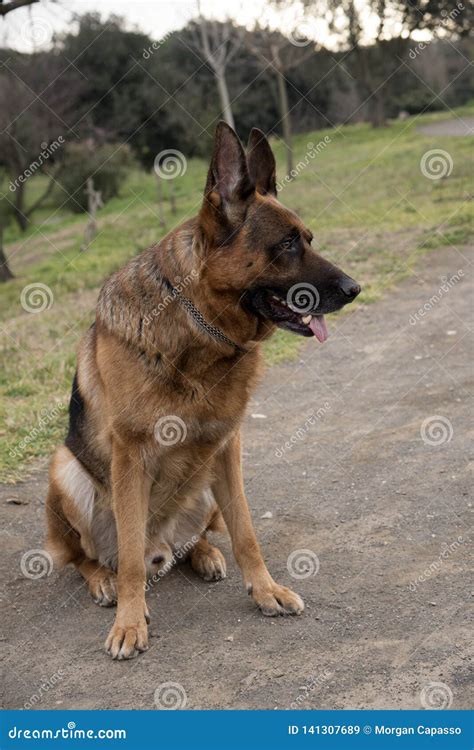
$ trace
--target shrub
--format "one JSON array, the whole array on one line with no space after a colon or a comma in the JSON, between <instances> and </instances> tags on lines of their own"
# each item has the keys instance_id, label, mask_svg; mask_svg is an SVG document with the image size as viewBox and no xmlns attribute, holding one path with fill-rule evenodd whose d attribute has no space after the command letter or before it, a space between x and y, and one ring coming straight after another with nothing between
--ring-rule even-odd
<instances>
[{"instance_id":1,"label":"shrub","mask_svg":"<svg viewBox=\"0 0 474 750\"><path fill-rule=\"evenodd\" d=\"M104 203L118 194L126 173L133 166L133 159L129 147L125 144L110 143L99 146L86 142L70 144L67 148L64 159L64 163L58 181L67 195L62 197L62 202L76 214L87 210L86 182L89 177L93 177L94 189L100 191Z\"/></svg>"},{"instance_id":2,"label":"shrub","mask_svg":"<svg viewBox=\"0 0 474 750\"><path fill-rule=\"evenodd\" d=\"M418 114L427 111L435 111L443 108L442 104L436 100L432 93L426 89L414 89L403 94L394 99L391 103L391 107L393 111L394 117L400 111L405 111L412 115Z\"/></svg>"}]
</instances>

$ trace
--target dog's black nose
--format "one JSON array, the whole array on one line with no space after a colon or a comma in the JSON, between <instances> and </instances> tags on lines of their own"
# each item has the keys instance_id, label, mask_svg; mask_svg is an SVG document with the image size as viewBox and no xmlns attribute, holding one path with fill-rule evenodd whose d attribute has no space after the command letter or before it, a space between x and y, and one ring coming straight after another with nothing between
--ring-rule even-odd
<instances>
[{"instance_id":1,"label":"dog's black nose","mask_svg":"<svg viewBox=\"0 0 474 750\"><path fill-rule=\"evenodd\" d=\"M340 291L347 297L352 300L360 293L361 289L360 285L351 278L346 276L340 283Z\"/></svg>"}]
</instances>

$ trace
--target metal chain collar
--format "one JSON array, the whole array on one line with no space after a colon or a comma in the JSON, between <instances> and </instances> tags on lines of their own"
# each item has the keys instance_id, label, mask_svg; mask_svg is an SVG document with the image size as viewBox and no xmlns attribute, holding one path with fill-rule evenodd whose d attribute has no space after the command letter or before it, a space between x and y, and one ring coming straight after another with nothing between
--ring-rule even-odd
<instances>
[{"instance_id":1,"label":"metal chain collar","mask_svg":"<svg viewBox=\"0 0 474 750\"><path fill-rule=\"evenodd\" d=\"M174 298L183 306L193 319L198 326L216 340L222 343L224 343L234 348L240 352L244 352L247 351L237 344L228 337L217 327L207 322L203 315L195 306L190 299L184 296L179 290L174 287L168 279L162 278Z\"/></svg>"}]
</instances>

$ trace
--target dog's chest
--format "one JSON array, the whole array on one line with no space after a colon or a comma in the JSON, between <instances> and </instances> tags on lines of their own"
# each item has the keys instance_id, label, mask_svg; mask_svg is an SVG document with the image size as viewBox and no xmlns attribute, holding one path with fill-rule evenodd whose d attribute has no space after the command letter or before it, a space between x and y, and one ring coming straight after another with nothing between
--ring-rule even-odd
<instances>
[{"instance_id":1,"label":"dog's chest","mask_svg":"<svg viewBox=\"0 0 474 750\"><path fill-rule=\"evenodd\" d=\"M198 375L191 371L182 371L179 382L173 377L173 384L167 389L166 396L161 389L158 406L161 416L157 420L155 428L155 437L158 429L158 440L162 431L174 431L183 446L203 446L212 445L219 446L239 425L243 419L249 398L256 385L258 374L258 358L251 353L241 360L222 364L218 367L212 367Z\"/></svg>"},{"instance_id":2,"label":"dog's chest","mask_svg":"<svg viewBox=\"0 0 474 750\"><path fill-rule=\"evenodd\" d=\"M233 371L228 370L220 377L221 373L215 371L210 378L185 382L185 390L175 389L167 394L161 393L158 416L154 425L154 452L152 473L155 477L155 492L161 503L166 498L179 498L179 505L184 497L194 496L208 486L212 477L215 458L239 427L244 416L247 404L255 383L256 368L250 368L247 362L244 372L237 365Z\"/></svg>"}]
</instances>

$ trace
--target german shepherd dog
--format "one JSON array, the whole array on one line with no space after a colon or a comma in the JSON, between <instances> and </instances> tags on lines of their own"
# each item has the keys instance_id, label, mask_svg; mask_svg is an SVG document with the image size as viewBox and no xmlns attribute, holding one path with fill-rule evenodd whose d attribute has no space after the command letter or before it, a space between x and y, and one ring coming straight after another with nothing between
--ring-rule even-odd
<instances>
[{"instance_id":1,"label":"german shepherd dog","mask_svg":"<svg viewBox=\"0 0 474 750\"><path fill-rule=\"evenodd\" d=\"M128 659L147 649L146 581L169 567L184 550L194 570L207 581L225 578L226 564L222 552L207 541L206 532L227 528L245 586L264 615L302 614L304 601L290 589L275 582L266 568L253 527L242 480L240 426L260 370L260 343L279 328L323 341L328 337L323 315L337 310L355 298L361 289L356 282L310 248L312 235L296 214L277 201L275 160L268 141L258 128L251 131L247 156L235 132L222 121L218 125L200 214L173 230L160 243L142 252L109 278L100 292L95 321L81 341L71 398L69 433L52 458L47 502L48 548L58 566L72 562L83 576L95 602L103 606L118 605L115 620L104 647L113 659ZM315 292L313 302L303 310L289 300L293 290L302 288Z\"/></svg>"}]
</instances>

